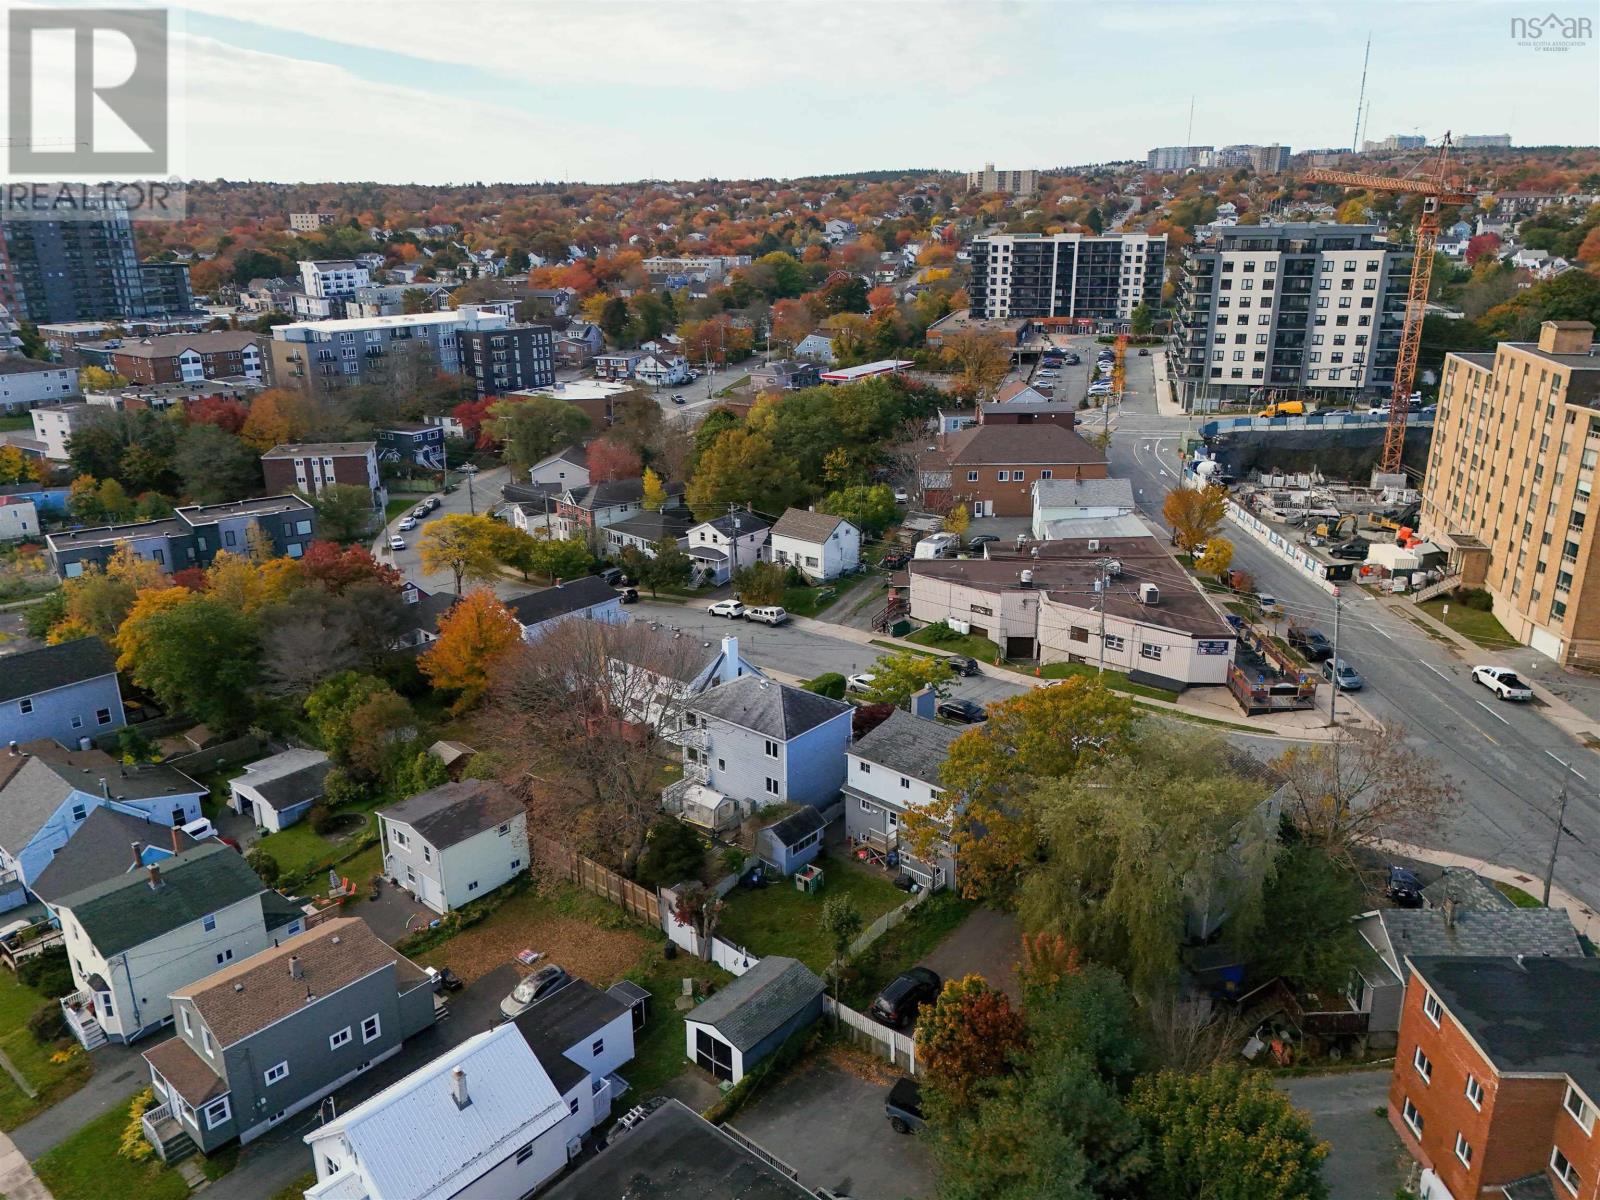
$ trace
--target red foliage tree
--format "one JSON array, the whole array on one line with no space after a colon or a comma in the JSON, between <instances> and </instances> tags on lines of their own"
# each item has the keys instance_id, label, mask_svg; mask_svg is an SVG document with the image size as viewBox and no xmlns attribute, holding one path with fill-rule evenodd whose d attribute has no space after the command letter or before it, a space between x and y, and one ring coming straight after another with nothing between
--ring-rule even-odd
<instances>
[{"instance_id":1,"label":"red foliage tree","mask_svg":"<svg viewBox=\"0 0 1600 1200\"><path fill-rule=\"evenodd\" d=\"M493 397L486 397L476 400L464 401L453 408L451 414L463 427L467 440L484 449L491 448L494 444L493 439L488 437L484 425L489 415L488 410L497 400Z\"/></svg>"},{"instance_id":2,"label":"red foliage tree","mask_svg":"<svg viewBox=\"0 0 1600 1200\"><path fill-rule=\"evenodd\" d=\"M915 1028L919 1063L932 1085L960 1102L977 1081L999 1075L1007 1068L1010 1057L1024 1046L1026 1037L1024 1017L1012 1007L1007 997L974 973L961 979L947 981L936 1002L923 1010Z\"/></svg>"},{"instance_id":3,"label":"red foliage tree","mask_svg":"<svg viewBox=\"0 0 1600 1200\"><path fill-rule=\"evenodd\" d=\"M207 584L207 576L204 568L196 567L189 567L173 572L172 581L174 585L186 588L194 592L202 592L206 590Z\"/></svg>"},{"instance_id":4,"label":"red foliage tree","mask_svg":"<svg viewBox=\"0 0 1600 1200\"><path fill-rule=\"evenodd\" d=\"M193 423L209 424L214 425L236 436L243 427L249 413L248 407L239 401L218 396L208 396L195 401L187 410L189 420Z\"/></svg>"},{"instance_id":5,"label":"red foliage tree","mask_svg":"<svg viewBox=\"0 0 1600 1200\"><path fill-rule=\"evenodd\" d=\"M602 438L589 444L587 451L587 462L591 482L596 483L614 480L639 479L642 473L642 462L638 453L631 448L614 442L609 438Z\"/></svg>"},{"instance_id":6,"label":"red foliage tree","mask_svg":"<svg viewBox=\"0 0 1600 1200\"><path fill-rule=\"evenodd\" d=\"M298 563L306 582L320 586L330 593L341 594L352 585L365 582L376 582L398 591L403 581L399 571L378 561L365 547L357 545L343 547L331 542L318 540L311 543Z\"/></svg>"},{"instance_id":7,"label":"red foliage tree","mask_svg":"<svg viewBox=\"0 0 1600 1200\"><path fill-rule=\"evenodd\" d=\"M1469 266L1475 265L1479 260L1487 256L1497 256L1502 243L1501 237L1493 233L1483 233L1469 239L1465 255L1466 261Z\"/></svg>"}]
</instances>

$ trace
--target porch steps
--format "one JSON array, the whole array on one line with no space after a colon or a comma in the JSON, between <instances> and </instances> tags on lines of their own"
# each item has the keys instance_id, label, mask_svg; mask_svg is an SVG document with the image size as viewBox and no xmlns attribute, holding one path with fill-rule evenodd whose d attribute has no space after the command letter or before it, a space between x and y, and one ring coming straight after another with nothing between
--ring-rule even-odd
<instances>
[{"instance_id":1,"label":"porch steps","mask_svg":"<svg viewBox=\"0 0 1600 1200\"><path fill-rule=\"evenodd\" d=\"M80 1022L80 1039L85 1049L91 1051L107 1043L108 1039L98 1021L93 1018L83 1018Z\"/></svg>"},{"instance_id":2,"label":"porch steps","mask_svg":"<svg viewBox=\"0 0 1600 1200\"><path fill-rule=\"evenodd\" d=\"M167 1117L156 1124L155 1129L158 1138L157 1153L161 1160L170 1167L197 1153L198 1147L189 1134L178 1122Z\"/></svg>"},{"instance_id":3,"label":"porch steps","mask_svg":"<svg viewBox=\"0 0 1600 1200\"><path fill-rule=\"evenodd\" d=\"M1421 603L1437 596L1453 590L1461 585L1461 577L1453 574L1410 594L1409 599L1414 603Z\"/></svg>"}]
</instances>

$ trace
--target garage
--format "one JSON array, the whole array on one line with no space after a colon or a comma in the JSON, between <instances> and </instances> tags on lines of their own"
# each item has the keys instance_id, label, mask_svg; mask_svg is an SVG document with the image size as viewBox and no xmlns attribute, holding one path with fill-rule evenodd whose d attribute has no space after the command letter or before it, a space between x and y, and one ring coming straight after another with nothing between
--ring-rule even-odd
<instances>
[{"instance_id":1,"label":"garage","mask_svg":"<svg viewBox=\"0 0 1600 1200\"><path fill-rule=\"evenodd\" d=\"M1036 657L1035 646L1035 640L1030 637L1009 636L1006 640L1005 656L1010 659L1021 659L1030 660Z\"/></svg>"},{"instance_id":2,"label":"garage","mask_svg":"<svg viewBox=\"0 0 1600 1200\"><path fill-rule=\"evenodd\" d=\"M820 977L794 958L770 956L756 963L737 979L685 1014L686 1057L716 1080L737 1083L753 1067L777 1049L790 1035L814 1023L822 1014L824 989Z\"/></svg>"},{"instance_id":3,"label":"garage","mask_svg":"<svg viewBox=\"0 0 1600 1200\"><path fill-rule=\"evenodd\" d=\"M1547 630L1536 627L1531 630L1530 643L1531 648L1559 663L1563 660L1564 645L1561 638Z\"/></svg>"}]
</instances>

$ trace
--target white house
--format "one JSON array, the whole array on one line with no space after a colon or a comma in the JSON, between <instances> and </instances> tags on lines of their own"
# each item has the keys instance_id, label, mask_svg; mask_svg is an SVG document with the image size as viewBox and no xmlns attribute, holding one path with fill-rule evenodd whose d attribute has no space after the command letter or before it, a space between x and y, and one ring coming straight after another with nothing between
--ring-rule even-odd
<instances>
[{"instance_id":1,"label":"white house","mask_svg":"<svg viewBox=\"0 0 1600 1200\"><path fill-rule=\"evenodd\" d=\"M668 740L677 741L681 735L679 710L683 702L719 685L747 676L765 678L763 672L741 654L737 636L723 636L719 645L708 645L701 654L667 655L644 661L628 657L629 644L626 640L608 657L608 667L616 681L614 696L632 720L647 722ZM663 720L670 720L671 728L663 728ZM639 655L651 653L641 649Z\"/></svg>"},{"instance_id":2,"label":"white house","mask_svg":"<svg viewBox=\"0 0 1600 1200\"><path fill-rule=\"evenodd\" d=\"M795 345L793 353L796 358L806 359L830 366L836 362L832 339L822 334L812 333L803 338Z\"/></svg>"},{"instance_id":3,"label":"white house","mask_svg":"<svg viewBox=\"0 0 1600 1200\"><path fill-rule=\"evenodd\" d=\"M527 869L529 857L526 815L521 803L497 782L464 780L441 785L377 812L385 875L435 912L445 913L481 898Z\"/></svg>"},{"instance_id":4,"label":"white house","mask_svg":"<svg viewBox=\"0 0 1600 1200\"><path fill-rule=\"evenodd\" d=\"M768 551L771 562L794 566L813 581L831 580L857 569L860 563L860 530L845 518L796 508L788 508L771 530Z\"/></svg>"},{"instance_id":5,"label":"white house","mask_svg":"<svg viewBox=\"0 0 1600 1200\"><path fill-rule=\"evenodd\" d=\"M883 862L890 853L896 854L899 868L930 889L955 885L957 868L952 851L929 863L912 856L898 836L905 813L925 807L944 793L939 774L951 744L965 730L897 709L883 722L850 747L844 792L847 842L863 850L871 857Z\"/></svg>"},{"instance_id":6,"label":"white house","mask_svg":"<svg viewBox=\"0 0 1600 1200\"><path fill-rule=\"evenodd\" d=\"M332 764L324 752L306 749L291 749L245 766L244 774L230 781L230 807L255 821L257 826L276 832L299 821L308 813L313 803L322 797L325 779Z\"/></svg>"},{"instance_id":7,"label":"white house","mask_svg":"<svg viewBox=\"0 0 1600 1200\"><path fill-rule=\"evenodd\" d=\"M727 582L736 572L768 558L767 545L771 524L766 518L750 512L736 511L697 525L689 530L685 549L694 561L695 568L702 578L719 585Z\"/></svg>"},{"instance_id":8,"label":"white house","mask_svg":"<svg viewBox=\"0 0 1600 1200\"><path fill-rule=\"evenodd\" d=\"M1039 541L1077 536L1058 525L1064 523L1129 516L1135 510L1132 482L1125 478L1100 479L1041 479L1032 484L1032 536ZM1136 520L1127 527L1133 537L1149 532Z\"/></svg>"},{"instance_id":9,"label":"white house","mask_svg":"<svg viewBox=\"0 0 1600 1200\"><path fill-rule=\"evenodd\" d=\"M588 466L586 446L574 445L548 457L529 469L530 481L533 485L551 488L564 493L568 489L588 486L591 480Z\"/></svg>"},{"instance_id":10,"label":"white house","mask_svg":"<svg viewBox=\"0 0 1600 1200\"><path fill-rule=\"evenodd\" d=\"M634 378L643 383L658 387L679 385L688 381L689 367L687 358L680 353L662 350L650 353L636 363L633 370Z\"/></svg>"},{"instance_id":11,"label":"white house","mask_svg":"<svg viewBox=\"0 0 1600 1200\"><path fill-rule=\"evenodd\" d=\"M506 606L522 627L524 640L533 642L556 623L564 620L577 619L619 623L625 620L620 593L598 576L583 577L506 601Z\"/></svg>"}]
</instances>

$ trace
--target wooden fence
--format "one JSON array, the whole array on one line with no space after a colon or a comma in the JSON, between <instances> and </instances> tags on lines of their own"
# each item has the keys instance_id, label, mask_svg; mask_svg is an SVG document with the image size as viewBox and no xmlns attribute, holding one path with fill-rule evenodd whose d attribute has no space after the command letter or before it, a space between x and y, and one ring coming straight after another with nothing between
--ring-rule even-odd
<instances>
[{"instance_id":1,"label":"wooden fence","mask_svg":"<svg viewBox=\"0 0 1600 1200\"><path fill-rule=\"evenodd\" d=\"M854 1044L865 1047L911 1076L917 1073L915 1041L912 1037L895 1031L825 995L824 1000L824 1012L835 1019L840 1027Z\"/></svg>"},{"instance_id":2,"label":"wooden fence","mask_svg":"<svg viewBox=\"0 0 1600 1200\"><path fill-rule=\"evenodd\" d=\"M550 840L539 838L534 840L538 845L541 863L556 876L567 880L622 907L624 911L642 921L661 928L661 904L656 893L621 877L616 873Z\"/></svg>"},{"instance_id":3,"label":"wooden fence","mask_svg":"<svg viewBox=\"0 0 1600 1200\"><path fill-rule=\"evenodd\" d=\"M925 889L914 894L901 905L884 914L868 925L852 944L847 952L847 956L853 956L863 951L886 933L900 924L932 896L932 892Z\"/></svg>"}]
</instances>

